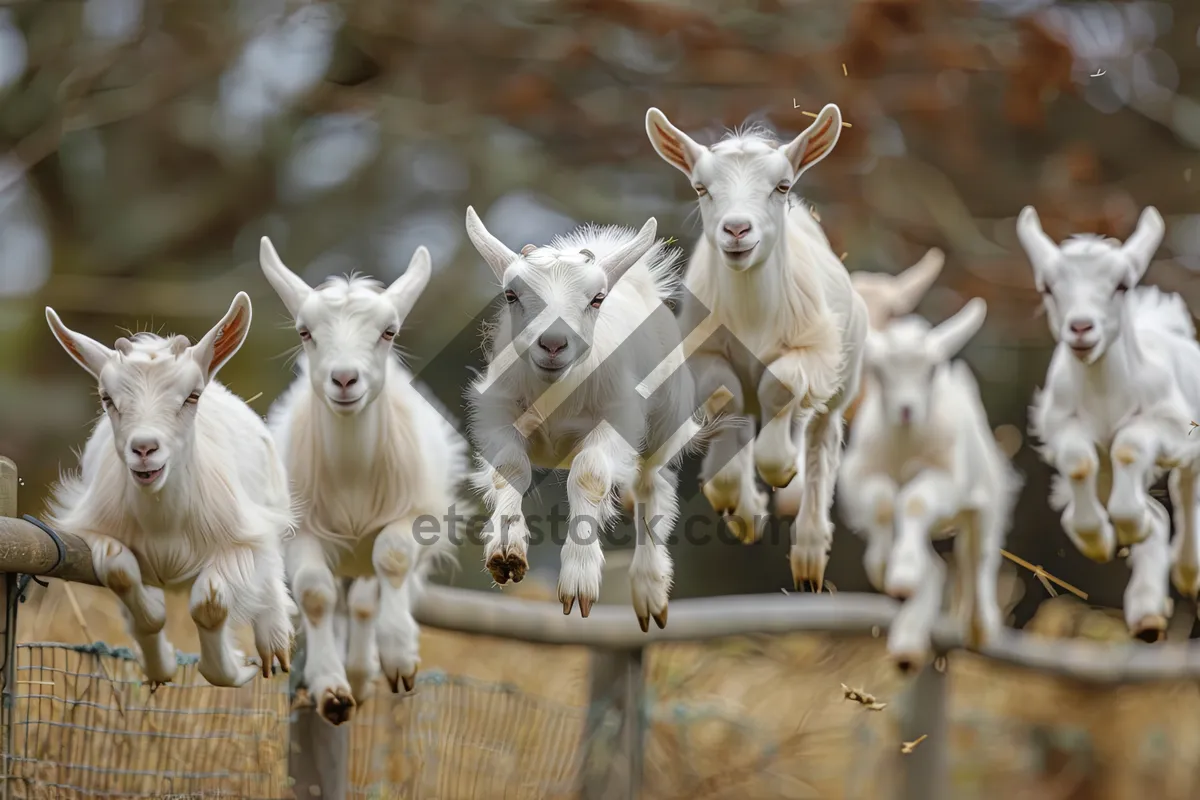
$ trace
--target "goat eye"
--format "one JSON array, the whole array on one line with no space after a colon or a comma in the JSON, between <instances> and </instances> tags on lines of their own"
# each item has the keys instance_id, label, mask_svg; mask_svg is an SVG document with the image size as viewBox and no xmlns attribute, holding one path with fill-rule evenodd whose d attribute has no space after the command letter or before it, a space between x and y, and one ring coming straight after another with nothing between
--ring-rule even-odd
<instances>
[{"instance_id":1,"label":"goat eye","mask_svg":"<svg viewBox=\"0 0 1200 800\"><path fill-rule=\"evenodd\" d=\"M200 391L194 391L185 399L184 406L197 404L200 398Z\"/></svg>"},{"instance_id":2,"label":"goat eye","mask_svg":"<svg viewBox=\"0 0 1200 800\"><path fill-rule=\"evenodd\" d=\"M602 291L594 296L589 304L591 308L596 309L600 307L606 296Z\"/></svg>"},{"instance_id":3,"label":"goat eye","mask_svg":"<svg viewBox=\"0 0 1200 800\"><path fill-rule=\"evenodd\" d=\"M311 333L305 328L301 328L297 330L302 341L311 341Z\"/></svg>"},{"instance_id":4,"label":"goat eye","mask_svg":"<svg viewBox=\"0 0 1200 800\"><path fill-rule=\"evenodd\" d=\"M1039 287L1039 292L1044 296L1048 297L1052 297L1052 288L1048 285L1043 285Z\"/></svg>"},{"instance_id":5,"label":"goat eye","mask_svg":"<svg viewBox=\"0 0 1200 800\"><path fill-rule=\"evenodd\" d=\"M785 195L790 191L791 187L790 183L785 181L780 183L776 188L775 191L781 194Z\"/></svg>"},{"instance_id":6,"label":"goat eye","mask_svg":"<svg viewBox=\"0 0 1200 800\"><path fill-rule=\"evenodd\" d=\"M515 292L511 290L506 290L504 294L506 302L510 304L517 302L518 298Z\"/></svg>"},{"instance_id":7,"label":"goat eye","mask_svg":"<svg viewBox=\"0 0 1200 800\"><path fill-rule=\"evenodd\" d=\"M382 333L381 338L385 341L392 341L397 334L397 329L389 327Z\"/></svg>"},{"instance_id":8,"label":"goat eye","mask_svg":"<svg viewBox=\"0 0 1200 800\"><path fill-rule=\"evenodd\" d=\"M102 407L107 411L111 410L115 410L115 406L110 396L105 394L101 396Z\"/></svg>"},{"instance_id":9,"label":"goat eye","mask_svg":"<svg viewBox=\"0 0 1200 800\"><path fill-rule=\"evenodd\" d=\"M696 185L693 187L699 197L704 197L708 195L708 191L706 187L702 185Z\"/></svg>"},{"instance_id":10,"label":"goat eye","mask_svg":"<svg viewBox=\"0 0 1200 800\"><path fill-rule=\"evenodd\" d=\"M1120 294L1124 293L1128 291L1128 285L1123 281L1118 284L1115 290L1115 294Z\"/></svg>"}]
</instances>

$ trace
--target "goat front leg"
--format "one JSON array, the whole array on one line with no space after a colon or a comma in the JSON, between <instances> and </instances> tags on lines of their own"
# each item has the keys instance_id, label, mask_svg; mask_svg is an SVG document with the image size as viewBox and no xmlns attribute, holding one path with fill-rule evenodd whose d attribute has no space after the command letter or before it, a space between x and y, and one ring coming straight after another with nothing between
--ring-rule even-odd
<instances>
[{"instance_id":1,"label":"goat front leg","mask_svg":"<svg viewBox=\"0 0 1200 800\"><path fill-rule=\"evenodd\" d=\"M896 599L908 599L917 593L928 570L930 557L940 562L931 544L931 534L935 527L958 512L958 490L951 475L941 470L925 469L900 489L897 495L895 514L895 543L888 562L885 580L885 591Z\"/></svg>"},{"instance_id":2,"label":"goat front leg","mask_svg":"<svg viewBox=\"0 0 1200 800\"><path fill-rule=\"evenodd\" d=\"M946 579L946 565L934 550L931 542L927 538L922 542L912 542L912 547L920 550L918 561L923 567L914 593L903 602L893 621L888 637L888 652L899 670L905 673L910 673L926 663L929 659L931 647L931 634L941 607Z\"/></svg>"},{"instance_id":3,"label":"goat front leg","mask_svg":"<svg viewBox=\"0 0 1200 800\"><path fill-rule=\"evenodd\" d=\"M1126 546L1142 542L1149 533L1148 488L1161 447L1159 428L1151 419L1136 419L1120 430L1114 438L1111 450L1112 488L1107 504L1107 511L1115 530L1118 543Z\"/></svg>"},{"instance_id":4,"label":"goat front leg","mask_svg":"<svg viewBox=\"0 0 1200 800\"><path fill-rule=\"evenodd\" d=\"M1093 561L1104 563L1112 559L1115 549L1115 536L1107 514L1098 497L1098 485L1100 463L1093 440L1083 427L1072 421L1065 424L1053 442L1054 465L1060 474L1066 477L1069 499L1061 517L1061 523L1065 532L1081 553Z\"/></svg>"},{"instance_id":5,"label":"goat front leg","mask_svg":"<svg viewBox=\"0 0 1200 800\"><path fill-rule=\"evenodd\" d=\"M804 488L800 510L793 523L791 548L789 557L795 589L799 589L802 583L820 593L832 546L834 525L831 519L831 511L842 450L842 435L843 419L841 409L817 415L805 439L800 439L807 463L802 478ZM802 413L797 427L803 437L803 418L808 414Z\"/></svg>"},{"instance_id":6,"label":"goat front leg","mask_svg":"<svg viewBox=\"0 0 1200 800\"><path fill-rule=\"evenodd\" d=\"M250 680L259 672L235 646L229 623L231 615L246 611L245 598L256 592L253 552L243 548L222 553L200 571L191 589L190 612L198 631L200 650L198 671L213 686L240 687Z\"/></svg>"},{"instance_id":7,"label":"goat front leg","mask_svg":"<svg viewBox=\"0 0 1200 800\"><path fill-rule=\"evenodd\" d=\"M1168 488L1174 510L1175 535L1172 541L1172 581L1182 596L1195 600L1200 590L1200 537L1197 530L1197 481L1200 477L1194 463L1171 470L1168 480Z\"/></svg>"},{"instance_id":8,"label":"goat front leg","mask_svg":"<svg viewBox=\"0 0 1200 800\"><path fill-rule=\"evenodd\" d=\"M402 683L406 691L412 691L420 663L419 650L419 628L413 615L413 593L420 580L416 570L421 548L415 534L418 515L410 519L404 519L386 526L375 541L373 557L379 587L379 611L375 628L380 664L393 693L398 693Z\"/></svg>"},{"instance_id":9,"label":"goat front leg","mask_svg":"<svg viewBox=\"0 0 1200 800\"><path fill-rule=\"evenodd\" d=\"M1132 635L1147 643L1159 642L1165 638L1167 623L1173 613L1173 602L1169 595L1170 552L1169 533L1170 524L1166 510L1156 499L1148 498L1149 534L1142 542L1131 547L1128 559L1131 569L1131 575L1124 597L1124 611L1127 625Z\"/></svg>"},{"instance_id":10,"label":"goat front leg","mask_svg":"<svg viewBox=\"0 0 1200 800\"><path fill-rule=\"evenodd\" d=\"M867 545L864 555L864 570L873 588L880 592L885 592L885 581L888 558L893 547L894 513L897 491L897 486L891 478L877 474L859 478L857 474L843 478L840 490L845 493L844 507L851 525L866 534Z\"/></svg>"},{"instance_id":11,"label":"goat front leg","mask_svg":"<svg viewBox=\"0 0 1200 800\"><path fill-rule=\"evenodd\" d=\"M347 638L345 670L356 705L361 706L373 693L375 679L379 673L380 658L376 640L376 626L380 605L380 592L378 580L375 576L354 579L347 594Z\"/></svg>"},{"instance_id":12,"label":"goat front leg","mask_svg":"<svg viewBox=\"0 0 1200 800\"><path fill-rule=\"evenodd\" d=\"M122 610L132 637L140 652L140 663L152 689L173 680L177 666L176 650L167 638L164 630L166 619L165 594L161 588L144 585L137 559L133 551L115 539L109 537L92 535L87 537L91 550L94 569L100 584L114 592L122 604Z\"/></svg>"},{"instance_id":13,"label":"goat front leg","mask_svg":"<svg viewBox=\"0 0 1200 800\"><path fill-rule=\"evenodd\" d=\"M802 446L810 413L806 414L803 423L797 425L796 413L800 406L800 400L808 392L808 381L798 354L790 353L774 361L764 372L759 382L757 393L761 412L762 426L755 443L754 452L755 465L758 473L767 484L776 488L786 487L796 478L802 481L799 440Z\"/></svg>"},{"instance_id":14,"label":"goat front leg","mask_svg":"<svg viewBox=\"0 0 1200 800\"><path fill-rule=\"evenodd\" d=\"M352 719L355 703L342 659L344 650L335 631L335 618L339 597L338 587L319 539L306 532L299 531L286 545L285 557L292 593L301 608L305 643L305 652L303 681L315 703L320 716L332 725L339 725Z\"/></svg>"},{"instance_id":15,"label":"goat front leg","mask_svg":"<svg viewBox=\"0 0 1200 800\"><path fill-rule=\"evenodd\" d=\"M583 441L571 464L567 482L567 493L569 505L568 535L561 552L561 567L558 582L558 592L564 614L569 615L578 599L582 618L586 618L599 594L604 558L600 537L614 515L611 492L614 485L632 482L635 474L636 452L608 422L601 422Z\"/></svg>"},{"instance_id":16,"label":"goat front leg","mask_svg":"<svg viewBox=\"0 0 1200 800\"><path fill-rule=\"evenodd\" d=\"M528 544L529 534L522 511L523 494L531 484L532 469L528 456L516 430L510 427L508 431L496 432L489 436L489 453L484 456L482 468L476 473L475 484L483 491L485 503L491 512L491 518L483 529L485 563L496 583L502 586L510 581L517 583L523 579L528 569Z\"/></svg>"},{"instance_id":17,"label":"goat front leg","mask_svg":"<svg viewBox=\"0 0 1200 800\"><path fill-rule=\"evenodd\" d=\"M745 415L745 400L741 382L733 368L725 358L711 354L693 356L698 396L705 399L706 413L710 419L720 416L720 421L705 454L701 469L702 491L712 508L721 516L730 532L741 542L751 544L760 537L768 506L767 496L756 486L753 459L754 422Z\"/></svg>"}]
</instances>

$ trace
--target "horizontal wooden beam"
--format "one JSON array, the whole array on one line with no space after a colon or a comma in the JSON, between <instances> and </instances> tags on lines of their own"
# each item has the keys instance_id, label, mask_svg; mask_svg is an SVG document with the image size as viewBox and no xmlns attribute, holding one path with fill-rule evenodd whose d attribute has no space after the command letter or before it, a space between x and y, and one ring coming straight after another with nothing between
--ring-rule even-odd
<instances>
[{"instance_id":1,"label":"horizontal wooden beam","mask_svg":"<svg viewBox=\"0 0 1200 800\"><path fill-rule=\"evenodd\" d=\"M885 634L899 604L881 595L842 593L835 595L743 595L678 600L671 603L668 627L641 633L630 606L595 605L588 619L563 615L559 604L504 597L501 592L481 592L431 584L419 603L416 615L421 624L440 629L549 645L573 645L614 650L629 650L660 643L710 640L742 635L776 635L800 632L820 632L853 635ZM981 654L995 661L1086 682L1112 684L1200 678L1200 645L1181 644L1145 645L1136 642L1109 644L1072 640L1045 640L1008 629ZM97 585L89 548L79 536L60 533L67 555L60 565L56 542L45 532L25 520L0 517L0 573L17 572ZM961 639L952 620L942 619L934 633L935 648L943 652L962 648Z\"/></svg>"}]
</instances>

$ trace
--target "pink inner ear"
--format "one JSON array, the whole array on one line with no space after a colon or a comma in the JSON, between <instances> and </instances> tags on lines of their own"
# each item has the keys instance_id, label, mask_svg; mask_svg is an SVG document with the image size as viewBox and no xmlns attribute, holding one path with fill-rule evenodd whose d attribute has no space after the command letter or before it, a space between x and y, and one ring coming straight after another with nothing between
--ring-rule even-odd
<instances>
[{"instance_id":1,"label":"pink inner ear","mask_svg":"<svg viewBox=\"0 0 1200 800\"><path fill-rule=\"evenodd\" d=\"M217 364L221 363L232 354L238 339L237 335L241 330L245 322L246 310L239 307L235 316L221 328L214 343L214 350L211 364Z\"/></svg>"},{"instance_id":2,"label":"pink inner ear","mask_svg":"<svg viewBox=\"0 0 1200 800\"><path fill-rule=\"evenodd\" d=\"M655 121L654 126L658 139L658 143L664 154L675 163L686 170L691 170L691 165L686 158L682 144L673 134L662 128L660 124Z\"/></svg>"},{"instance_id":3,"label":"pink inner ear","mask_svg":"<svg viewBox=\"0 0 1200 800\"><path fill-rule=\"evenodd\" d=\"M807 166L826 152L831 145L831 138L828 134L833 125L833 117L829 116L819 129L812 133L806 143L805 151L799 165L800 169Z\"/></svg>"}]
</instances>

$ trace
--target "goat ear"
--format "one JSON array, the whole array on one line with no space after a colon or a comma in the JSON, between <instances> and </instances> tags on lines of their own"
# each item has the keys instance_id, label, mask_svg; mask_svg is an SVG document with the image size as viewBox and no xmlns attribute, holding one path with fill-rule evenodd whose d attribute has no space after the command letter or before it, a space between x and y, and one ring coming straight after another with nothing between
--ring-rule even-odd
<instances>
[{"instance_id":1,"label":"goat ear","mask_svg":"<svg viewBox=\"0 0 1200 800\"><path fill-rule=\"evenodd\" d=\"M828 155L834 148L840 136L842 125L840 110L836 104L827 104L818 115L814 123L789 144L781 146L781 150L793 168L793 180L798 180L803 173Z\"/></svg>"},{"instance_id":2,"label":"goat ear","mask_svg":"<svg viewBox=\"0 0 1200 800\"><path fill-rule=\"evenodd\" d=\"M1121 249L1130 261L1134 282L1139 281L1147 270L1151 260L1161 243L1165 233L1165 224L1161 215L1154 206L1148 206L1143 210L1134 233L1126 240Z\"/></svg>"},{"instance_id":3,"label":"goat ear","mask_svg":"<svg viewBox=\"0 0 1200 800\"><path fill-rule=\"evenodd\" d=\"M432 270L430 252L423 244L416 249L404 274L391 284L385 292L396 309L402 324L429 282Z\"/></svg>"},{"instance_id":4,"label":"goat ear","mask_svg":"<svg viewBox=\"0 0 1200 800\"><path fill-rule=\"evenodd\" d=\"M896 316L900 316L912 313L942 270L944 263L944 254L939 248L932 248L916 263L894 277L892 283L891 313Z\"/></svg>"},{"instance_id":5,"label":"goat ear","mask_svg":"<svg viewBox=\"0 0 1200 800\"><path fill-rule=\"evenodd\" d=\"M306 283L283 263L268 237L263 236L260 243L260 265L265 276L284 304L290 315L294 318L312 290Z\"/></svg>"},{"instance_id":6,"label":"goat ear","mask_svg":"<svg viewBox=\"0 0 1200 800\"><path fill-rule=\"evenodd\" d=\"M252 305L246 292L238 292L225 316L195 345L190 349L192 357L197 361L207 381L212 379L222 367L241 347L249 333L252 315Z\"/></svg>"},{"instance_id":7,"label":"goat ear","mask_svg":"<svg viewBox=\"0 0 1200 800\"><path fill-rule=\"evenodd\" d=\"M657 223L655 217L650 217L635 237L599 261L598 265L603 269L607 277L607 288L610 292L619 279L640 259L646 254L655 243Z\"/></svg>"},{"instance_id":8,"label":"goat ear","mask_svg":"<svg viewBox=\"0 0 1200 800\"><path fill-rule=\"evenodd\" d=\"M63 324L55 311L50 307L45 307L45 313L48 324L58 342L75 361L97 380L104 366L115 354L113 350L87 336L73 331Z\"/></svg>"},{"instance_id":9,"label":"goat ear","mask_svg":"<svg viewBox=\"0 0 1200 800\"><path fill-rule=\"evenodd\" d=\"M472 206L468 206L466 214L466 227L468 235L472 243L491 268L498 279L502 280L506 269L520 257L496 238L487 230L482 221Z\"/></svg>"},{"instance_id":10,"label":"goat ear","mask_svg":"<svg viewBox=\"0 0 1200 800\"><path fill-rule=\"evenodd\" d=\"M1059 248L1042 229L1039 216L1033 206L1025 206L1018 216L1016 228L1018 239L1026 252L1040 287L1040 276L1043 269L1057 257Z\"/></svg>"},{"instance_id":11,"label":"goat ear","mask_svg":"<svg viewBox=\"0 0 1200 800\"><path fill-rule=\"evenodd\" d=\"M699 144L673 125L662 111L652 106L646 113L646 131L654 149L665 161L678 169L690 178L697 161L707 148Z\"/></svg>"},{"instance_id":12,"label":"goat ear","mask_svg":"<svg viewBox=\"0 0 1200 800\"><path fill-rule=\"evenodd\" d=\"M939 358L948 360L957 354L978 331L985 319L987 310L986 300L977 297L970 300L959 312L936 327L930 333L932 346Z\"/></svg>"}]
</instances>

